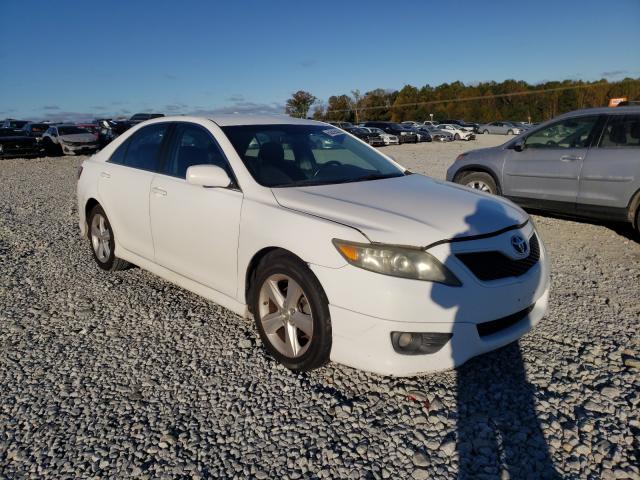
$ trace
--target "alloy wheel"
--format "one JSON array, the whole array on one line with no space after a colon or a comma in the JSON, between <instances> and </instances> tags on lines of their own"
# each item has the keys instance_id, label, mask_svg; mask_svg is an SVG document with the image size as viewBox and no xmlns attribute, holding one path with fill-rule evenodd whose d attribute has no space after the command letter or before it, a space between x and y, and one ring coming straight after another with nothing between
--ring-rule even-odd
<instances>
[{"instance_id":1,"label":"alloy wheel","mask_svg":"<svg viewBox=\"0 0 640 480\"><path fill-rule=\"evenodd\" d=\"M295 358L302 356L310 346L313 334L313 319L309 302L307 296L299 283L286 274L275 274L270 276L264 281L259 294L259 316L262 327L268 340L277 351L286 357Z\"/></svg>"},{"instance_id":2,"label":"alloy wheel","mask_svg":"<svg viewBox=\"0 0 640 480\"><path fill-rule=\"evenodd\" d=\"M466 186L472 188L480 190L484 192L491 193L493 193L489 185L488 186L485 182L478 180L474 180L467 183L466 182Z\"/></svg>"},{"instance_id":3,"label":"alloy wheel","mask_svg":"<svg viewBox=\"0 0 640 480\"><path fill-rule=\"evenodd\" d=\"M96 213L93 217L91 225L91 241L93 249L99 261L103 263L107 262L111 253L111 234L107 225L106 219L101 213Z\"/></svg>"}]
</instances>

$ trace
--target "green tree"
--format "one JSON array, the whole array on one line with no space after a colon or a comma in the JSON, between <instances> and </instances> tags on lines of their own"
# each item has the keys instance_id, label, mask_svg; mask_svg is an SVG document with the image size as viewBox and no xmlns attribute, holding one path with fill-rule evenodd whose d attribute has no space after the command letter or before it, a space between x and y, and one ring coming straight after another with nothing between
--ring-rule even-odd
<instances>
[{"instance_id":1,"label":"green tree","mask_svg":"<svg viewBox=\"0 0 640 480\"><path fill-rule=\"evenodd\" d=\"M316 97L310 93L302 90L299 90L293 94L291 98L286 103L285 112L291 116L301 118L306 118L311 105L316 102Z\"/></svg>"}]
</instances>

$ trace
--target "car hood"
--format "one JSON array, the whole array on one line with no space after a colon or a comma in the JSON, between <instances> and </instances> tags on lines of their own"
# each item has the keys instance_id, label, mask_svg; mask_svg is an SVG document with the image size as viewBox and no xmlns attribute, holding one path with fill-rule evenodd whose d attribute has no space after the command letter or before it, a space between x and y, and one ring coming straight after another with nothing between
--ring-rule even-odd
<instances>
[{"instance_id":1,"label":"car hood","mask_svg":"<svg viewBox=\"0 0 640 480\"><path fill-rule=\"evenodd\" d=\"M80 142L87 143L96 141L96 135L89 133L81 133L77 134L61 135L60 137L63 141L76 142Z\"/></svg>"},{"instance_id":2,"label":"car hood","mask_svg":"<svg viewBox=\"0 0 640 480\"><path fill-rule=\"evenodd\" d=\"M418 246L426 246L441 240L487 234L525 222L528 217L524 211L507 200L450 183L439 181L416 173L402 177L341 184L305 187L273 188L273 193L278 203L283 207L310 214L353 227L359 230L373 242Z\"/></svg>"}]
</instances>

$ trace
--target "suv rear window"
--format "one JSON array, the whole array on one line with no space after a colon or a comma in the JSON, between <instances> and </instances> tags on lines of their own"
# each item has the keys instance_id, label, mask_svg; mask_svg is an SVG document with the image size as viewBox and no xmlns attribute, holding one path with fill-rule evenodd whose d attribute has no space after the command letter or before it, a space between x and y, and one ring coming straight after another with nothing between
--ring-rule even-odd
<instances>
[{"instance_id":1,"label":"suv rear window","mask_svg":"<svg viewBox=\"0 0 640 480\"><path fill-rule=\"evenodd\" d=\"M640 114L634 115L611 115L605 127L601 137L599 147L607 148L624 147L640 147Z\"/></svg>"}]
</instances>

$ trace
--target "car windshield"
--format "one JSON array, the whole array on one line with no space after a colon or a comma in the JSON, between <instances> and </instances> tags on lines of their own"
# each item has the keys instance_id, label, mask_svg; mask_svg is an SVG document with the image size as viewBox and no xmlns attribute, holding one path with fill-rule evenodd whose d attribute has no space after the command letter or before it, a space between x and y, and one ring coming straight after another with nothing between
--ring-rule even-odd
<instances>
[{"instance_id":1,"label":"car windshield","mask_svg":"<svg viewBox=\"0 0 640 480\"><path fill-rule=\"evenodd\" d=\"M26 121L12 120L8 122L9 124L9 128L19 129L26 125L28 122Z\"/></svg>"},{"instance_id":2,"label":"car windshield","mask_svg":"<svg viewBox=\"0 0 640 480\"><path fill-rule=\"evenodd\" d=\"M59 135L68 135L75 134L90 133L87 129L75 126L60 126L59 128L58 126L58 131Z\"/></svg>"},{"instance_id":3,"label":"car windshield","mask_svg":"<svg viewBox=\"0 0 640 480\"><path fill-rule=\"evenodd\" d=\"M41 133L47 130L49 126L46 124L31 124L30 127L31 132L34 133Z\"/></svg>"},{"instance_id":4,"label":"car windshield","mask_svg":"<svg viewBox=\"0 0 640 480\"><path fill-rule=\"evenodd\" d=\"M222 129L254 178L259 184L269 187L288 187L320 185L364 181L403 176L404 172L376 151L337 128L324 125L300 125L278 124L265 125L227 126Z\"/></svg>"}]
</instances>

